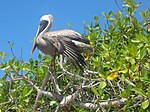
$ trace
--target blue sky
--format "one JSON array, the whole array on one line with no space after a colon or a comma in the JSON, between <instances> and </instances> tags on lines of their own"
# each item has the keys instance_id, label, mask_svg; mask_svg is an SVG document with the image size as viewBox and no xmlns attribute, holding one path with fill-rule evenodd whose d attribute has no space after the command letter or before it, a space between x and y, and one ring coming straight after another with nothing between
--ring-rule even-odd
<instances>
[{"instance_id":1,"label":"blue sky","mask_svg":"<svg viewBox=\"0 0 150 112\"><path fill-rule=\"evenodd\" d=\"M1 0L0 3L0 50L1 52L5 52L10 54L10 49L8 43L8 41L14 42L14 47L13 47L15 55L20 58L21 54L21 48L22 50L22 55L23 59L27 61L30 57L31 58L37 59L38 51L37 49L32 56L30 52L33 43L32 41L35 36L37 29L40 17L45 14L52 14L54 17L54 22L52 27L52 31L53 30L61 29L68 28L70 27L66 24L71 22L72 24L72 29L77 31L81 33L83 33L84 29L83 26L83 21L85 21L87 25L88 24L92 21L94 16L97 15L101 17L100 22L103 26L105 22L103 17L102 16L102 12L109 12L110 10L115 11L119 10L119 9L115 3L114 0L42 0L25 0L23 1L19 0L15 0L15 2L12 0ZM139 10L143 10L147 9L148 6L150 6L150 1L148 0L136 0L137 2L142 1L143 3ZM0 71L0 75L1 77L1 73ZM117 3L121 4L120 2ZM119 1L121 0L116 0Z\"/></svg>"}]
</instances>

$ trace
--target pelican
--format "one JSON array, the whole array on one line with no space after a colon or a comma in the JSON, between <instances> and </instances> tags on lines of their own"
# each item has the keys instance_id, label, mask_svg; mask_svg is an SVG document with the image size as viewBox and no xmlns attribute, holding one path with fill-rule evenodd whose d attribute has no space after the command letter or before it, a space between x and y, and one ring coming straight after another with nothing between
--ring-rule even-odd
<instances>
[{"instance_id":1,"label":"pelican","mask_svg":"<svg viewBox=\"0 0 150 112\"><path fill-rule=\"evenodd\" d=\"M85 67L86 64L84 58L81 54L84 50L85 53L91 52L92 50L91 46L90 48L90 43L88 39L84 38L82 38L81 34L75 31L67 29L58 30L54 31L49 31L52 26L53 21L53 17L50 13L49 15L45 15L40 18L40 20L38 28L34 42L31 53L33 53L36 47L43 53L46 55L48 55L52 56L55 61L56 56L61 56L69 58L73 64L78 65L80 69L84 69L82 68Z\"/></svg>"}]
</instances>

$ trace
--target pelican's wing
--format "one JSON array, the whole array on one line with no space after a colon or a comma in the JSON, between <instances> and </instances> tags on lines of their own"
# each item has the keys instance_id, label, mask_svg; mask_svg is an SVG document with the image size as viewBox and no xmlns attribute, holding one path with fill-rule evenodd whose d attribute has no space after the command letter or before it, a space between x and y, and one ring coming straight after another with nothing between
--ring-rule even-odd
<instances>
[{"instance_id":1,"label":"pelican's wing","mask_svg":"<svg viewBox=\"0 0 150 112\"><path fill-rule=\"evenodd\" d=\"M49 35L54 36L62 36L70 39L73 40L85 43L86 44L90 44L89 40L85 38L82 38L81 34L80 34L77 32L72 30L64 29L62 30L58 30L49 32L48 31Z\"/></svg>"},{"instance_id":2,"label":"pelican's wing","mask_svg":"<svg viewBox=\"0 0 150 112\"><path fill-rule=\"evenodd\" d=\"M82 49L81 49L72 41L73 39L76 40L81 37L76 37L73 35L70 34L72 33L67 33L61 32L64 30L59 30L57 31L49 32L44 34L42 37L44 40L51 42L54 45L57 50L58 54L62 54L67 57L75 63L82 69L82 66L86 66L85 65L84 57L81 55Z\"/></svg>"}]
</instances>

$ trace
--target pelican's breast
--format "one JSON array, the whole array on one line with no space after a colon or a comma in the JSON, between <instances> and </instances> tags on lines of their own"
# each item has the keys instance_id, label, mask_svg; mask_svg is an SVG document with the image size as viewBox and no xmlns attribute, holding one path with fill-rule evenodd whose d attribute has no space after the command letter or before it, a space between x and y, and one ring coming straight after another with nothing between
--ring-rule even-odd
<instances>
[{"instance_id":1,"label":"pelican's breast","mask_svg":"<svg viewBox=\"0 0 150 112\"><path fill-rule=\"evenodd\" d=\"M56 49L53 44L49 41L47 41L41 36L43 35L41 35L37 37L36 42L37 47L40 51L46 55L50 55L55 56L56 50ZM47 38L48 38L48 37L47 36Z\"/></svg>"}]
</instances>

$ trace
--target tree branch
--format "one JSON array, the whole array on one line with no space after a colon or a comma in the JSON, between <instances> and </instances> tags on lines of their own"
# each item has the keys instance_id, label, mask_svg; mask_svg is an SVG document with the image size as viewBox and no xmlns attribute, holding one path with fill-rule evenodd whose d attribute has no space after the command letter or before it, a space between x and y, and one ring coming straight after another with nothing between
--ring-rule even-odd
<instances>
[{"instance_id":1,"label":"tree branch","mask_svg":"<svg viewBox=\"0 0 150 112\"><path fill-rule=\"evenodd\" d=\"M83 81L83 83L79 85L79 86L76 92L75 91L72 95L64 96L62 100L58 106L56 108L55 112L59 112L61 108L70 103L73 101L74 101L75 98L77 98L82 88L82 85L83 87L86 81Z\"/></svg>"},{"instance_id":2,"label":"tree branch","mask_svg":"<svg viewBox=\"0 0 150 112\"><path fill-rule=\"evenodd\" d=\"M73 105L85 108L90 109L95 109L95 110L102 107L113 107L121 105L125 105L127 100L129 99L124 98L120 98L122 99L114 100L105 101L98 103L100 104L89 103L85 103L77 101L71 102L72 105L73 103ZM133 98L133 100L138 101L136 100L141 100L144 98L140 96L137 97Z\"/></svg>"},{"instance_id":3,"label":"tree branch","mask_svg":"<svg viewBox=\"0 0 150 112\"><path fill-rule=\"evenodd\" d=\"M59 86L56 79L53 75L49 69L48 72L50 72L50 79L53 85L53 87L56 93L57 92L58 94L62 94L59 92L63 91L59 88Z\"/></svg>"}]
</instances>

